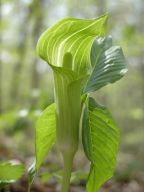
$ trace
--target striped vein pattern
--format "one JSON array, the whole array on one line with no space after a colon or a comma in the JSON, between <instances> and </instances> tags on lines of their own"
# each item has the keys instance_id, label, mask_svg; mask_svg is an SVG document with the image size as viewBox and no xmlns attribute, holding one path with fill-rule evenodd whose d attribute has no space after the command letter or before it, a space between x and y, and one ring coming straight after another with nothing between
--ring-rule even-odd
<instances>
[{"instance_id":1,"label":"striped vein pattern","mask_svg":"<svg viewBox=\"0 0 144 192\"><path fill-rule=\"evenodd\" d=\"M78 72L79 73L85 73L87 72L87 68L90 67L90 50L93 42L96 37L104 35L105 31L105 25L107 18L107 14L96 19L87 20L81 19L71 18L67 18L63 19L58 22L53 26L43 33L38 42L37 47L37 51L41 58L42 58L48 62L48 63L58 67L62 66L63 58L66 52L70 52L72 54L73 60L73 64L72 68L73 70Z\"/></svg>"}]
</instances>

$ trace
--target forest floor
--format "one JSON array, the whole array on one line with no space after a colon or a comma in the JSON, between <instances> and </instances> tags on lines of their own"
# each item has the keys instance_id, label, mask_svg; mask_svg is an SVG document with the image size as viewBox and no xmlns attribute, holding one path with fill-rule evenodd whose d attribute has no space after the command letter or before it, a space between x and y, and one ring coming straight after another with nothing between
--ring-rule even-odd
<instances>
[{"instance_id":1,"label":"forest floor","mask_svg":"<svg viewBox=\"0 0 144 192\"><path fill-rule=\"evenodd\" d=\"M103 186L100 191L101 192L144 192L144 182L135 180L132 180L128 181L118 182L114 181L110 181ZM0 192L27 192L28 190L28 182L26 178L27 177L23 177L19 182L14 183L9 186L5 188L0 190ZM50 184L46 183L42 185L43 184L34 183L31 188L31 192L59 192L60 190L60 185L56 184ZM71 185L70 192L85 192L85 190L84 183L83 183L77 186L75 185Z\"/></svg>"},{"instance_id":2,"label":"forest floor","mask_svg":"<svg viewBox=\"0 0 144 192\"><path fill-rule=\"evenodd\" d=\"M141 157L142 161L138 161L138 158L134 159L130 156L124 155L121 158L121 162L118 163L118 168L119 172L114 175L113 179L109 180L106 184L105 183L99 192L144 192L144 169L143 158ZM25 165L25 167L29 167L33 161L34 157L31 154L33 150L28 146L32 146L31 141L27 139L27 142L24 142L25 138L23 140L18 134L19 138L17 144L15 140L15 146L12 140L5 136L1 135L0 140L0 154L2 158L9 159L13 159L15 156L19 161ZM60 159L56 155L55 148L49 155L48 159L46 159L39 174L35 179L33 184L31 188L31 192L60 192L60 184L57 183L55 179L53 181L45 182L47 179L47 177L43 183L41 177L43 172L53 173L55 171L61 170L61 165L58 159ZM19 181L8 186L0 190L0 192L28 192L28 178L26 174ZM75 161L74 171L76 171L79 165L79 170L85 171L83 169L87 170L86 165L85 159L82 154L80 149L77 155L77 161ZM75 184L75 183L71 185L70 192L86 192L86 183L85 179L80 179L79 183ZM131 154L135 154L134 152ZM16 146L16 148L13 147ZM25 154L25 156L22 155Z\"/></svg>"}]
</instances>

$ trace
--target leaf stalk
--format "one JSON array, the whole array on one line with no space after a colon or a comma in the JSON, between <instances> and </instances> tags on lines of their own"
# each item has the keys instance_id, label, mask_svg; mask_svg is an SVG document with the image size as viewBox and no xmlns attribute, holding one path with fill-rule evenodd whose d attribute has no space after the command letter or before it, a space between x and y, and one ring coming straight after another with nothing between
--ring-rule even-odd
<instances>
[{"instance_id":1,"label":"leaf stalk","mask_svg":"<svg viewBox=\"0 0 144 192\"><path fill-rule=\"evenodd\" d=\"M74 155L68 154L64 155L63 156L64 163L63 176L62 185L61 192L68 192L69 190L71 175L73 160Z\"/></svg>"}]
</instances>

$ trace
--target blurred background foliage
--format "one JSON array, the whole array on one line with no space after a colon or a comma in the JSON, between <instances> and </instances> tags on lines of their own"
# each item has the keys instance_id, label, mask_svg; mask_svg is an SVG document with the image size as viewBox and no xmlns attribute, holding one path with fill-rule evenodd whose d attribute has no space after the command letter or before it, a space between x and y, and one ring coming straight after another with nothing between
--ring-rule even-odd
<instances>
[{"instance_id":1,"label":"blurred background foliage","mask_svg":"<svg viewBox=\"0 0 144 192\"><path fill-rule=\"evenodd\" d=\"M121 131L121 138L120 149L117 168L115 175L114 180L119 181L130 181L135 182L130 191L138 192L144 189L139 187L139 183L144 183L144 0L121 0L117 1L111 0L36 0L0 0L0 6L1 11L0 26L1 35L0 40L0 123L0 160L11 159L18 159L29 165L32 161L34 154L34 128L36 120L42 111L54 100L53 95L53 80L51 71L47 64L38 58L35 49L37 41L41 33L58 20L66 16L84 18L93 18L105 13L109 13L108 33L113 36L114 42L122 46L127 60L129 70L126 76L121 80L115 84L106 86L92 95L100 102L103 103L109 107L119 126ZM79 168L87 170L88 166L87 162L84 157L81 148L77 156L78 160L74 165L74 170ZM48 159L51 164L50 170L58 170L56 163L60 164L57 159L56 149L54 148Z\"/></svg>"}]
</instances>

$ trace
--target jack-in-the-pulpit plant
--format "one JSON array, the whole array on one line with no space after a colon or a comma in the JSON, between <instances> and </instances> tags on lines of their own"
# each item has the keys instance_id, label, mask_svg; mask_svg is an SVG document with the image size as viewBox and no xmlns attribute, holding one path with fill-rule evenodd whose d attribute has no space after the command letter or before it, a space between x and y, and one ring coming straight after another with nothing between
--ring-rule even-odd
<instances>
[{"instance_id":1,"label":"jack-in-the-pulpit plant","mask_svg":"<svg viewBox=\"0 0 144 192\"><path fill-rule=\"evenodd\" d=\"M36 127L36 157L35 170L37 171L54 143L57 142L64 161L63 178L61 192L68 192L69 190L73 159L78 148L79 140L79 132L82 130L81 134L83 143L84 151L91 164L86 186L87 192L97 192L102 184L112 176L114 171L119 142L119 130L107 108L97 103L94 98L90 97L90 93L96 91L109 83L113 83L123 77L127 71L125 59L122 50L119 46L114 46L111 37L106 35L107 14L98 18L89 20L73 18L65 18L61 20L44 32L38 41L37 46L37 52L40 57L48 63L52 70L54 77L55 103L54 103L47 107L38 120ZM83 129L79 129L81 125ZM31 180L32 178L32 170L31 172Z\"/></svg>"}]
</instances>

